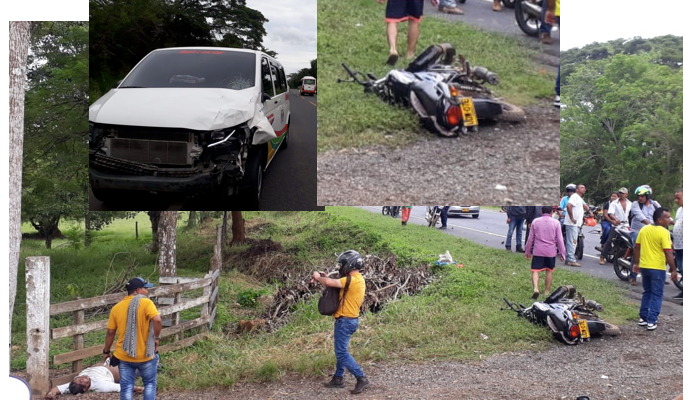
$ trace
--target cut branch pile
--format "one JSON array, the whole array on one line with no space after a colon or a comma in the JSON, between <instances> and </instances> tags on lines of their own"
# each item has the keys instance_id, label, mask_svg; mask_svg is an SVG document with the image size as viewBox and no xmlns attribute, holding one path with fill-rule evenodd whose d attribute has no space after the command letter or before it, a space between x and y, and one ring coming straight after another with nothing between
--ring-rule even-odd
<instances>
[{"instance_id":1,"label":"cut branch pile","mask_svg":"<svg viewBox=\"0 0 685 403\"><path fill-rule=\"evenodd\" d=\"M376 312L382 309L385 304L396 300L405 295L412 295L418 293L427 285L433 281L434 277L429 270L429 265L425 264L412 268L402 268L397 266L397 257L393 255L383 258L368 254L364 259L364 264L362 272L366 283L366 293L361 309L362 313L369 311ZM294 305L301 301L306 301L320 295L324 288L320 283L310 284L311 274L298 274L298 278L292 278L289 286L283 287L274 295L273 302L262 316L266 321L267 329L272 330L286 323L289 315L293 310ZM336 269L326 270L329 277L338 278Z\"/></svg>"}]
</instances>

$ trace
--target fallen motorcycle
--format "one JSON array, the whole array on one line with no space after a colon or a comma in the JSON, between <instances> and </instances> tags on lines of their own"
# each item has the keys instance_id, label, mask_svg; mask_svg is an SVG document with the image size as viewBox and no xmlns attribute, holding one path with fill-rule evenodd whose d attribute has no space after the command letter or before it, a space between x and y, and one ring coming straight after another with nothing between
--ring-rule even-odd
<instances>
[{"instance_id":1,"label":"fallen motorcycle","mask_svg":"<svg viewBox=\"0 0 685 403\"><path fill-rule=\"evenodd\" d=\"M426 209L426 214L425 219L426 219L428 223L428 227L435 227L440 216L441 210L439 206L427 206Z\"/></svg>"},{"instance_id":2,"label":"fallen motorcycle","mask_svg":"<svg viewBox=\"0 0 685 403\"><path fill-rule=\"evenodd\" d=\"M403 70L392 70L384 77L378 78L372 73L366 74L351 70L344 62L342 66L351 78L337 79L338 83L353 82L363 86L365 92L375 94L385 102L410 108L418 114L422 125L429 131L445 137L453 137L476 130L480 120L499 120L518 122L525 120L525 113L521 108L506 102L496 96L485 84L497 85L500 81L496 74L483 67L472 67L461 54L455 64L456 50L449 44L430 46Z\"/></svg>"},{"instance_id":3,"label":"fallen motorcycle","mask_svg":"<svg viewBox=\"0 0 685 403\"><path fill-rule=\"evenodd\" d=\"M509 309L516 311L519 317L524 317L532 323L545 326L551 329L555 338L568 345L575 345L589 340L592 336L605 335L620 335L620 328L601 319L596 312L603 312L602 305L592 300L586 300L579 292L576 296L576 289L571 285L558 287L544 302L535 302L529 307L510 302L506 298L502 298L509 307L500 309L504 310Z\"/></svg>"}]
</instances>

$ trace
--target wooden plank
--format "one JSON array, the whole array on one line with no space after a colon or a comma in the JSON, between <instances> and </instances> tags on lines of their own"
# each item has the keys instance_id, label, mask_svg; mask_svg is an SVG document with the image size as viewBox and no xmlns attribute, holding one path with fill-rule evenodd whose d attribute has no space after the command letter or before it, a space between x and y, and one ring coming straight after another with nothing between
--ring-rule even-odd
<instances>
[{"instance_id":1,"label":"wooden plank","mask_svg":"<svg viewBox=\"0 0 685 403\"><path fill-rule=\"evenodd\" d=\"M175 298L171 297L159 297L158 296L156 305L158 306L173 305L175 302ZM185 302L191 300L191 298L183 297L182 299L181 297L181 302Z\"/></svg>"},{"instance_id":2,"label":"wooden plank","mask_svg":"<svg viewBox=\"0 0 685 403\"><path fill-rule=\"evenodd\" d=\"M162 338L177 334L190 329L201 326L209 322L209 318L198 318L193 320L169 327L162 330L161 335Z\"/></svg>"},{"instance_id":3,"label":"wooden plank","mask_svg":"<svg viewBox=\"0 0 685 403\"><path fill-rule=\"evenodd\" d=\"M77 376L79 372L75 372L70 374L58 377L51 380L51 387L53 387L71 382L75 376Z\"/></svg>"},{"instance_id":4,"label":"wooden plank","mask_svg":"<svg viewBox=\"0 0 685 403\"><path fill-rule=\"evenodd\" d=\"M193 344L197 341L203 339L207 337L207 333L201 333L194 336L184 339L180 341L169 344L159 347L159 353L162 354L168 352L177 350L182 348L187 347Z\"/></svg>"},{"instance_id":5,"label":"wooden plank","mask_svg":"<svg viewBox=\"0 0 685 403\"><path fill-rule=\"evenodd\" d=\"M213 281L217 278L218 278L220 274L220 270L213 270L208 273L208 274L204 276L205 279L209 278Z\"/></svg>"},{"instance_id":6,"label":"wooden plank","mask_svg":"<svg viewBox=\"0 0 685 403\"><path fill-rule=\"evenodd\" d=\"M108 320L99 321L76 325L72 325L64 327L52 329L52 338L53 340L65 337L88 333L94 331L106 328Z\"/></svg>"},{"instance_id":7,"label":"wooden plank","mask_svg":"<svg viewBox=\"0 0 685 403\"><path fill-rule=\"evenodd\" d=\"M160 285L165 285L178 284L194 282L201 280L203 279L201 278L191 278L171 276L165 276L163 277L159 277L159 281L158 281Z\"/></svg>"},{"instance_id":8,"label":"wooden plank","mask_svg":"<svg viewBox=\"0 0 685 403\"><path fill-rule=\"evenodd\" d=\"M210 298L209 297L210 304L214 305L217 299L218 295L219 288L217 287L216 287L213 292Z\"/></svg>"},{"instance_id":9,"label":"wooden plank","mask_svg":"<svg viewBox=\"0 0 685 403\"><path fill-rule=\"evenodd\" d=\"M102 296L66 302L57 304L53 304L50 308L50 315L54 315L86 309L115 304L128 295L123 291L122 293L110 294ZM201 288L212 283L210 279L199 279L198 281L150 288L149 293L150 297L162 296L191 290Z\"/></svg>"},{"instance_id":10,"label":"wooden plank","mask_svg":"<svg viewBox=\"0 0 685 403\"><path fill-rule=\"evenodd\" d=\"M80 334L76 334L73 336L74 340L74 350L79 350L84 348L84 337L82 333ZM80 325L84 323L84 310L74 311L74 325ZM82 360L77 360L72 363L72 372L80 372L83 368L82 364Z\"/></svg>"},{"instance_id":11,"label":"wooden plank","mask_svg":"<svg viewBox=\"0 0 685 403\"><path fill-rule=\"evenodd\" d=\"M158 311L160 315L168 315L180 311L184 310L207 303L210 298L203 296L198 298L190 300L186 302L175 305L168 306L158 307Z\"/></svg>"},{"instance_id":12,"label":"wooden plank","mask_svg":"<svg viewBox=\"0 0 685 403\"><path fill-rule=\"evenodd\" d=\"M39 398L45 396L49 390L49 317L48 313L50 308L50 257L43 256L26 257L25 264L26 304L26 335L27 339L26 354L26 370L29 376L29 384L33 398Z\"/></svg>"},{"instance_id":13,"label":"wooden plank","mask_svg":"<svg viewBox=\"0 0 685 403\"><path fill-rule=\"evenodd\" d=\"M216 314L217 308L216 306L215 306L212 311L209 321L209 328L211 329Z\"/></svg>"},{"instance_id":14,"label":"wooden plank","mask_svg":"<svg viewBox=\"0 0 685 403\"><path fill-rule=\"evenodd\" d=\"M77 360L86 358L94 356L101 356L104 349L104 343L98 345L87 348L80 350L61 354L53 356L53 365L58 365L71 362Z\"/></svg>"}]
</instances>

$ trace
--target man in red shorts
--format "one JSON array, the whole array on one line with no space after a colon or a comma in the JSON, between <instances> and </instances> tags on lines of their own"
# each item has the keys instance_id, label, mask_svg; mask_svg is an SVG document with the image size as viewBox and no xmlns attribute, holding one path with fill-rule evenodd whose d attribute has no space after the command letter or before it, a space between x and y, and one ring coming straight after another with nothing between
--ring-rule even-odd
<instances>
[{"instance_id":1,"label":"man in red shorts","mask_svg":"<svg viewBox=\"0 0 685 403\"><path fill-rule=\"evenodd\" d=\"M414 58L419 34L419 24L422 18L424 0L377 0L379 4L387 3L386 10L387 36L390 49L390 54L386 63L389 65L395 65L399 57L396 44L397 44L398 26L398 22L408 21L408 41L406 57L409 61ZM438 0L431 0L431 4L436 7Z\"/></svg>"},{"instance_id":2,"label":"man in red shorts","mask_svg":"<svg viewBox=\"0 0 685 403\"><path fill-rule=\"evenodd\" d=\"M534 291L532 298L537 299L539 295L538 285L540 272L545 272L545 295L549 295L552 283L553 275L553 271L555 267L555 258L558 254L564 260L566 253L559 221L552 218L551 213L554 207L548 206L542 206L542 216L532 221L530 228L530 234L525 246L525 255L527 259L532 259L531 266L532 276L532 280Z\"/></svg>"}]
</instances>

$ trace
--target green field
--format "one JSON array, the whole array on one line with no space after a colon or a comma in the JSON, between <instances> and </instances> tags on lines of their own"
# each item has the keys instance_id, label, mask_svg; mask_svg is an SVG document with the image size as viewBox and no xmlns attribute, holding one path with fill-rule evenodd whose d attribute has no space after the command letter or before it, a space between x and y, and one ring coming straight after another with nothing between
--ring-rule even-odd
<instances>
[{"instance_id":1,"label":"green field","mask_svg":"<svg viewBox=\"0 0 685 403\"><path fill-rule=\"evenodd\" d=\"M419 129L418 119L407 111L383 103L375 96L363 94L363 88L355 84L337 84L336 79L348 77L340 65L343 61L354 70L373 73L381 77L391 69L384 64L389 53L385 33L384 5L368 0L318 0L318 56L322 63L322 69L319 77L318 151L381 144L399 146L411 143L428 134ZM541 98L551 98L554 94L554 75L536 68L532 60L532 52L520 44L516 39L499 34L482 31L460 23L453 23L433 17L425 17L420 26L421 32L417 49L418 54L431 44L450 43L474 65L484 66L500 75L501 84L493 89L497 94L512 103L524 106L534 104ZM406 24L400 24L398 43L400 55L406 52ZM400 58L397 67L402 68L409 64L406 59Z\"/></svg>"},{"instance_id":2,"label":"green field","mask_svg":"<svg viewBox=\"0 0 685 403\"><path fill-rule=\"evenodd\" d=\"M529 304L531 289L528 261L521 255L484 247L423 226L411 225L401 228L396 220L359 209L342 207L319 212L246 212L248 237L278 243L287 264L245 258L248 246L231 247L225 253L217 317L208 339L187 348L163 355L159 383L161 390L193 389L246 381L271 381L288 372L311 376L327 376L335 365L331 319L318 314L316 301L298 304L287 325L274 332L239 336L234 331L238 320L257 318L266 309L261 298L255 306L242 306L238 302L244 293L271 294L279 287L251 274L288 267L297 272L309 273L317 266L334 266L334 254L349 249L376 254L395 253L404 268L435 260L447 249L464 268L437 269L438 279L419 294L391 303L378 313L363 315L358 331L352 339L351 351L362 366L371 362L421 362L429 360L476 360L492 354L512 351L545 349L556 343L548 330L532 325L509 311L501 311L503 297L525 304ZM144 249L150 241L149 219L141 213L136 219L118 221L96 234L91 248L75 250L56 241L56 247L48 252L38 239L22 242L22 256L49 255L52 259L51 287L52 303L101 294L107 280L126 269L134 258L137 266L134 272L155 282L158 276L154 271L155 257ZM637 318L637 306L623 296L623 292L611 282L559 268L555 273L554 285L573 284L587 296L605 305L604 318L618 325ZM193 231L186 230L185 216L179 221L178 258L179 275L200 276L208 271L214 233L214 225ZM22 370L25 366L25 301L22 264L13 328L12 370ZM71 340L51 344L51 355L71 350ZM105 335L101 332L86 336L86 346L102 343ZM52 326L69 324L71 317L51 318ZM142 238L135 241L134 226L138 219ZM488 336L487 341L480 338L481 332Z\"/></svg>"}]
</instances>

